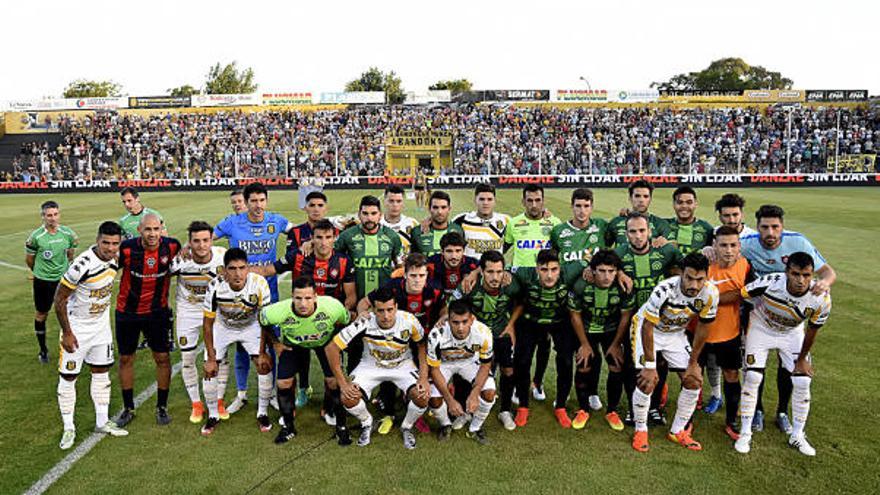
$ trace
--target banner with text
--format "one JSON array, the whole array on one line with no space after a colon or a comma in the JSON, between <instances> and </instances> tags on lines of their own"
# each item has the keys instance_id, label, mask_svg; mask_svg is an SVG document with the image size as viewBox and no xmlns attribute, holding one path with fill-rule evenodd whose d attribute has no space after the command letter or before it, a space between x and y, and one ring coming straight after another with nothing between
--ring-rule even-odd
<instances>
[{"instance_id":1,"label":"banner with text","mask_svg":"<svg viewBox=\"0 0 880 495\"><path fill-rule=\"evenodd\" d=\"M385 104L385 91L377 92L325 92L321 93L320 100L321 104Z\"/></svg>"},{"instance_id":2,"label":"banner with text","mask_svg":"<svg viewBox=\"0 0 880 495\"><path fill-rule=\"evenodd\" d=\"M191 106L191 98L188 96L179 97L171 96L146 96L142 97L129 97L129 101L128 103L130 108L166 108L189 107Z\"/></svg>"},{"instance_id":3,"label":"banner with text","mask_svg":"<svg viewBox=\"0 0 880 495\"><path fill-rule=\"evenodd\" d=\"M257 106L262 104L262 99L260 94L254 93L249 94L199 94L191 96L192 107L216 107L239 106Z\"/></svg>"},{"instance_id":4,"label":"banner with text","mask_svg":"<svg viewBox=\"0 0 880 495\"><path fill-rule=\"evenodd\" d=\"M265 106L283 106L306 105L311 105L313 102L313 96L311 92L278 92L274 93L262 93L262 104Z\"/></svg>"}]
</instances>

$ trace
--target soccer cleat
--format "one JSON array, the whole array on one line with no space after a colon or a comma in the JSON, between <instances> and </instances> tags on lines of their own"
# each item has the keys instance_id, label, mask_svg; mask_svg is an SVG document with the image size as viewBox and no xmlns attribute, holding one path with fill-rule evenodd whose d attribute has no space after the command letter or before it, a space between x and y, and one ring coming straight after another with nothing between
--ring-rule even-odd
<instances>
[{"instance_id":1,"label":"soccer cleat","mask_svg":"<svg viewBox=\"0 0 880 495\"><path fill-rule=\"evenodd\" d=\"M588 401L589 399L589 406L592 411L597 411L602 409L603 405L599 396L597 395L590 395Z\"/></svg>"},{"instance_id":2,"label":"soccer cleat","mask_svg":"<svg viewBox=\"0 0 880 495\"><path fill-rule=\"evenodd\" d=\"M280 428L279 432L274 441L275 444L281 444L286 443L296 437L297 432L294 425L291 425Z\"/></svg>"},{"instance_id":3,"label":"soccer cleat","mask_svg":"<svg viewBox=\"0 0 880 495\"><path fill-rule=\"evenodd\" d=\"M515 420L515 425L518 427L524 427L528 423L529 413L529 408L519 407L517 410Z\"/></svg>"},{"instance_id":4,"label":"soccer cleat","mask_svg":"<svg viewBox=\"0 0 880 495\"><path fill-rule=\"evenodd\" d=\"M472 415L468 413L465 413L460 416L456 417L452 424L452 428L457 431L460 430L471 421Z\"/></svg>"},{"instance_id":5,"label":"soccer cleat","mask_svg":"<svg viewBox=\"0 0 880 495\"><path fill-rule=\"evenodd\" d=\"M215 428L219 425L220 419L216 417L209 417L201 429L201 434L204 436L210 436L214 432Z\"/></svg>"},{"instance_id":6,"label":"soccer cleat","mask_svg":"<svg viewBox=\"0 0 880 495\"><path fill-rule=\"evenodd\" d=\"M568 429L572 427L571 419L568 417L567 412L565 408L554 408L554 414L560 426L565 429Z\"/></svg>"},{"instance_id":7,"label":"soccer cleat","mask_svg":"<svg viewBox=\"0 0 880 495\"><path fill-rule=\"evenodd\" d=\"M719 397L712 396L701 410L707 414L714 414L719 410L723 403L722 399Z\"/></svg>"},{"instance_id":8,"label":"soccer cleat","mask_svg":"<svg viewBox=\"0 0 880 495\"><path fill-rule=\"evenodd\" d=\"M248 399L245 397L237 396L226 410L229 415L234 414L244 407L248 403Z\"/></svg>"},{"instance_id":9,"label":"soccer cleat","mask_svg":"<svg viewBox=\"0 0 880 495\"><path fill-rule=\"evenodd\" d=\"M571 423L571 427L577 430L583 429L586 425L586 424L589 419L590 415L586 411L582 410L578 410L574 419Z\"/></svg>"},{"instance_id":10,"label":"soccer cleat","mask_svg":"<svg viewBox=\"0 0 880 495\"><path fill-rule=\"evenodd\" d=\"M379 425L377 429L378 433L382 435L387 435L391 430L393 426L393 418L390 416L384 416L380 421Z\"/></svg>"},{"instance_id":11,"label":"soccer cleat","mask_svg":"<svg viewBox=\"0 0 880 495\"><path fill-rule=\"evenodd\" d=\"M613 411L605 415L605 418L611 429L615 431L623 431L624 427L624 423L621 420L618 414L614 411Z\"/></svg>"},{"instance_id":12,"label":"soccer cleat","mask_svg":"<svg viewBox=\"0 0 880 495\"><path fill-rule=\"evenodd\" d=\"M752 430L756 432L761 432L764 428L764 411L758 410L754 413L752 425Z\"/></svg>"},{"instance_id":13,"label":"soccer cleat","mask_svg":"<svg viewBox=\"0 0 880 495\"><path fill-rule=\"evenodd\" d=\"M485 430L481 428L480 430L474 431L469 430L466 434L467 438L472 438L477 441L481 445L488 445L489 441L486 435Z\"/></svg>"},{"instance_id":14,"label":"soccer cleat","mask_svg":"<svg viewBox=\"0 0 880 495\"><path fill-rule=\"evenodd\" d=\"M648 414L648 424L656 426L662 426L666 425L666 419L662 413L659 409L651 409Z\"/></svg>"},{"instance_id":15,"label":"soccer cleat","mask_svg":"<svg viewBox=\"0 0 880 495\"><path fill-rule=\"evenodd\" d=\"M776 424L780 431L788 435L791 435L793 431L793 427L791 421L786 413L782 412L783 413L777 413L776 418Z\"/></svg>"},{"instance_id":16,"label":"soccer cleat","mask_svg":"<svg viewBox=\"0 0 880 495\"><path fill-rule=\"evenodd\" d=\"M75 442L76 434L75 430L64 430L62 436L59 446L61 450L67 450L71 448Z\"/></svg>"},{"instance_id":17,"label":"soccer cleat","mask_svg":"<svg viewBox=\"0 0 880 495\"><path fill-rule=\"evenodd\" d=\"M339 446L348 446L352 444L352 441L349 430L344 426L340 426L335 428L335 437L337 438L337 442Z\"/></svg>"},{"instance_id":18,"label":"soccer cleat","mask_svg":"<svg viewBox=\"0 0 880 495\"><path fill-rule=\"evenodd\" d=\"M371 437L372 429L371 425L366 427L362 427L357 444L360 447L365 447L371 443Z\"/></svg>"},{"instance_id":19,"label":"soccer cleat","mask_svg":"<svg viewBox=\"0 0 880 495\"><path fill-rule=\"evenodd\" d=\"M726 425L724 430L728 437L735 441L736 441L740 438L740 434L739 434L737 429L732 425Z\"/></svg>"},{"instance_id":20,"label":"soccer cleat","mask_svg":"<svg viewBox=\"0 0 880 495\"><path fill-rule=\"evenodd\" d=\"M501 423L506 430L511 431L516 430L516 424L510 411L503 411L499 413L498 418Z\"/></svg>"},{"instance_id":21,"label":"soccer cleat","mask_svg":"<svg viewBox=\"0 0 880 495\"><path fill-rule=\"evenodd\" d=\"M135 414L134 410L125 408L116 420L116 424L120 427L124 427L130 423L135 419Z\"/></svg>"},{"instance_id":22,"label":"soccer cleat","mask_svg":"<svg viewBox=\"0 0 880 495\"><path fill-rule=\"evenodd\" d=\"M649 448L648 437L648 431L635 431L633 437L632 444L632 448L639 452L648 452Z\"/></svg>"},{"instance_id":23,"label":"soccer cleat","mask_svg":"<svg viewBox=\"0 0 880 495\"><path fill-rule=\"evenodd\" d=\"M157 424L161 426L165 426L171 423L172 419L168 413L166 407L156 407L156 418Z\"/></svg>"},{"instance_id":24,"label":"soccer cleat","mask_svg":"<svg viewBox=\"0 0 880 495\"><path fill-rule=\"evenodd\" d=\"M440 427L437 434L439 442L448 441L451 435L453 429L451 425L445 425Z\"/></svg>"},{"instance_id":25,"label":"soccer cleat","mask_svg":"<svg viewBox=\"0 0 880 495\"><path fill-rule=\"evenodd\" d=\"M693 451L701 451L702 447L701 444L692 438L690 430L685 429L675 434L669 432L666 437L671 441Z\"/></svg>"},{"instance_id":26,"label":"soccer cleat","mask_svg":"<svg viewBox=\"0 0 880 495\"><path fill-rule=\"evenodd\" d=\"M632 411L628 410L626 415L623 420L624 425L629 426L634 426L635 424Z\"/></svg>"},{"instance_id":27,"label":"soccer cleat","mask_svg":"<svg viewBox=\"0 0 880 495\"><path fill-rule=\"evenodd\" d=\"M48 353L46 352L42 352L42 351L38 353L38 360L41 364L45 364L44 365L49 363Z\"/></svg>"},{"instance_id":28,"label":"soccer cleat","mask_svg":"<svg viewBox=\"0 0 880 495\"><path fill-rule=\"evenodd\" d=\"M430 433L430 427L424 417L419 417L417 421L413 424L416 430L422 433Z\"/></svg>"},{"instance_id":29,"label":"soccer cleat","mask_svg":"<svg viewBox=\"0 0 880 495\"><path fill-rule=\"evenodd\" d=\"M119 437L128 436L129 432L119 427L115 423L111 421L107 421L104 425L95 428L95 431L99 433L103 433L113 437Z\"/></svg>"},{"instance_id":30,"label":"soccer cleat","mask_svg":"<svg viewBox=\"0 0 880 495\"><path fill-rule=\"evenodd\" d=\"M190 422L196 424L201 423L204 415L204 405L200 402L192 402L192 409L190 419L189 417Z\"/></svg>"},{"instance_id":31,"label":"soccer cleat","mask_svg":"<svg viewBox=\"0 0 880 495\"><path fill-rule=\"evenodd\" d=\"M272 426L272 422L267 415L261 415L256 418L261 432L267 432L271 430Z\"/></svg>"},{"instance_id":32,"label":"soccer cleat","mask_svg":"<svg viewBox=\"0 0 880 495\"><path fill-rule=\"evenodd\" d=\"M408 450L412 450L416 448L416 438L414 433L412 429L406 428L408 429L401 428L401 432L403 441L404 448Z\"/></svg>"},{"instance_id":33,"label":"soccer cleat","mask_svg":"<svg viewBox=\"0 0 880 495\"><path fill-rule=\"evenodd\" d=\"M313 391L311 387L306 388L297 388L296 400L295 404L297 408L303 408L308 404L310 396Z\"/></svg>"},{"instance_id":34,"label":"soccer cleat","mask_svg":"<svg viewBox=\"0 0 880 495\"><path fill-rule=\"evenodd\" d=\"M323 411L321 416L322 418L328 426L336 426L336 416L330 413L324 413Z\"/></svg>"},{"instance_id":35,"label":"soccer cleat","mask_svg":"<svg viewBox=\"0 0 880 495\"><path fill-rule=\"evenodd\" d=\"M735 449L738 453L745 454L749 453L750 451L751 434L740 434L739 438L735 441L734 446Z\"/></svg>"},{"instance_id":36,"label":"soccer cleat","mask_svg":"<svg viewBox=\"0 0 880 495\"><path fill-rule=\"evenodd\" d=\"M788 442L791 447L798 449L801 454L808 456L815 456L816 452L815 448L810 445L806 438L804 434L797 435L799 436L791 435L789 438Z\"/></svg>"},{"instance_id":37,"label":"soccer cleat","mask_svg":"<svg viewBox=\"0 0 880 495\"><path fill-rule=\"evenodd\" d=\"M543 389L542 385L533 384L532 389L532 395L534 399L538 401L542 401L546 400L546 395Z\"/></svg>"},{"instance_id":38,"label":"soccer cleat","mask_svg":"<svg viewBox=\"0 0 880 495\"><path fill-rule=\"evenodd\" d=\"M223 399L219 399L218 402L218 408L219 418L222 420L228 420L230 416L230 414L227 409L226 410L225 404Z\"/></svg>"}]
</instances>

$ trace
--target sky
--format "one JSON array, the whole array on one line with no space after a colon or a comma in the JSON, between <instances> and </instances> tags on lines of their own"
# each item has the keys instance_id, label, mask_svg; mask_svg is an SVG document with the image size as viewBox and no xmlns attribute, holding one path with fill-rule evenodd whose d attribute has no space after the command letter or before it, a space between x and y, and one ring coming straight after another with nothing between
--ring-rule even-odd
<instances>
[{"instance_id":1,"label":"sky","mask_svg":"<svg viewBox=\"0 0 880 495\"><path fill-rule=\"evenodd\" d=\"M77 78L110 79L123 85L123 94L142 96L165 94L167 89L185 84L202 86L210 65L233 61L254 69L260 91L341 91L346 83L371 66L398 73L406 91L422 91L439 79L469 78L476 89L585 89L584 77L593 89L644 89L675 74L703 69L713 60L732 55L792 78L796 89L868 89L871 95L880 94L880 64L876 63L880 39L880 2L841 0L830 2L774 0L706 1L555 1L528 2L485 0L431 2L407 1L199 1L49 1L9 1L2 7L4 47L0 64L0 101L58 97L69 82Z\"/></svg>"}]
</instances>

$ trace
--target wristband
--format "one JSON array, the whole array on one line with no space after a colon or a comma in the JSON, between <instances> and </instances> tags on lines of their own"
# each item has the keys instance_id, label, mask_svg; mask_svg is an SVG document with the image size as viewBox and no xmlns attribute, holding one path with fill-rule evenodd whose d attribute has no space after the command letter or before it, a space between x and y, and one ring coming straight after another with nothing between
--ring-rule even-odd
<instances>
[{"instance_id":1,"label":"wristband","mask_svg":"<svg viewBox=\"0 0 880 495\"><path fill-rule=\"evenodd\" d=\"M656 370L656 361L645 361L643 364L643 368L652 370Z\"/></svg>"}]
</instances>

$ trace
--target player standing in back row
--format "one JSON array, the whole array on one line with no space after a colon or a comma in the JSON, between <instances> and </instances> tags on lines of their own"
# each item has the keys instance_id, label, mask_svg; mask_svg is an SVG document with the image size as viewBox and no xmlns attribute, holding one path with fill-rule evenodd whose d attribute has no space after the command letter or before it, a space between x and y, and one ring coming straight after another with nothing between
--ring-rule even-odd
<instances>
[{"instance_id":1,"label":"player standing in back row","mask_svg":"<svg viewBox=\"0 0 880 495\"><path fill-rule=\"evenodd\" d=\"M476 186L474 193L475 210L460 214L453 219L453 223L459 225L463 231L467 243L464 254L478 260L482 254L488 251L494 251L503 252L505 231L510 220L508 215L496 212L496 191L494 185L482 183Z\"/></svg>"}]
</instances>

